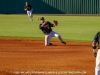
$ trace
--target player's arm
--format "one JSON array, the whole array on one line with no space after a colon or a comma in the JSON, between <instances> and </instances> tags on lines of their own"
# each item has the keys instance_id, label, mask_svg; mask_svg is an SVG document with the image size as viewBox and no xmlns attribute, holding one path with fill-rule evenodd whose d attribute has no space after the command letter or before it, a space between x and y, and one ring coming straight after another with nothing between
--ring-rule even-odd
<instances>
[{"instance_id":1,"label":"player's arm","mask_svg":"<svg viewBox=\"0 0 100 75\"><path fill-rule=\"evenodd\" d=\"M27 8L26 5L24 9L26 12Z\"/></svg>"},{"instance_id":2,"label":"player's arm","mask_svg":"<svg viewBox=\"0 0 100 75\"><path fill-rule=\"evenodd\" d=\"M43 25L41 23L39 26L39 29L43 30L41 29L43 29Z\"/></svg>"},{"instance_id":3,"label":"player's arm","mask_svg":"<svg viewBox=\"0 0 100 75\"><path fill-rule=\"evenodd\" d=\"M96 44L98 41L98 34L100 33L97 33L94 38L93 42L92 43L92 47L95 58L97 54L96 48Z\"/></svg>"},{"instance_id":4,"label":"player's arm","mask_svg":"<svg viewBox=\"0 0 100 75\"><path fill-rule=\"evenodd\" d=\"M97 55L96 46L96 41L94 41L92 42L92 46L94 57L98 56Z\"/></svg>"},{"instance_id":5,"label":"player's arm","mask_svg":"<svg viewBox=\"0 0 100 75\"><path fill-rule=\"evenodd\" d=\"M24 10L26 11L30 8L28 6L25 6Z\"/></svg>"},{"instance_id":6,"label":"player's arm","mask_svg":"<svg viewBox=\"0 0 100 75\"><path fill-rule=\"evenodd\" d=\"M48 22L48 24L52 27L54 27L58 25L54 23L55 24Z\"/></svg>"}]
</instances>

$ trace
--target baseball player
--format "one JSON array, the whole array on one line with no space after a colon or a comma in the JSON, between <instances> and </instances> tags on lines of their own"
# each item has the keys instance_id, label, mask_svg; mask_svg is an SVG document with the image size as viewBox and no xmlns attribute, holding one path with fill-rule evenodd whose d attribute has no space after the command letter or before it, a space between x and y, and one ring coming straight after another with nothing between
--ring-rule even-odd
<instances>
[{"instance_id":1,"label":"baseball player","mask_svg":"<svg viewBox=\"0 0 100 75\"><path fill-rule=\"evenodd\" d=\"M50 39L53 37L58 37L61 43L64 43L62 44L66 45L66 42L63 41L60 35L60 34L57 33L53 31L51 27L53 27L57 26L58 22L54 20L54 24L50 23L49 21L45 21L44 17L42 17L40 18L41 22L41 25L40 23L39 27L45 35L45 46L49 46L53 44L51 42L50 44Z\"/></svg>"},{"instance_id":2,"label":"baseball player","mask_svg":"<svg viewBox=\"0 0 100 75\"><path fill-rule=\"evenodd\" d=\"M93 41L92 44L93 51L94 55L96 58L96 64L95 71L95 75L100 75L100 32L98 32L95 36ZM96 50L96 45L98 42L98 53Z\"/></svg>"},{"instance_id":3,"label":"baseball player","mask_svg":"<svg viewBox=\"0 0 100 75\"><path fill-rule=\"evenodd\" d=\"M29 17L31 21L33 21L32 16L32 12L33 10L31 5L30 4L29 5L27 1L24 9L26 12L27 10L28 17Z\"/></svg>"}]
</instances>

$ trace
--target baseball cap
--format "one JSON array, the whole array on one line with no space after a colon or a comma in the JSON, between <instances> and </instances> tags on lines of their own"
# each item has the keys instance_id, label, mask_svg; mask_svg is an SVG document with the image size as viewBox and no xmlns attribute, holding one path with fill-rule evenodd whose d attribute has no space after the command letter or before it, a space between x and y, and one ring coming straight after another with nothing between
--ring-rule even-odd
<instances>
[{"instance_id":1,"label":"baseball cap","mask_svg":"<svg viewBox=\"0 0 100 75\"><path fill-rule=\"evenodd\" d=\"M41 17L40 20L44 20L44 17Z\"/></svg>"}]
</instances>

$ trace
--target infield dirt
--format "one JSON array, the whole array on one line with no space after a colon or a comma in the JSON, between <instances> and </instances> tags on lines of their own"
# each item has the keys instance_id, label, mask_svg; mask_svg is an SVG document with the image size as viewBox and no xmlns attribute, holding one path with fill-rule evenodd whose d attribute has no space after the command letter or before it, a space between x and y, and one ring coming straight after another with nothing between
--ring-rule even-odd
<instances>
[{"instance_id":1,"label":"infield dirt","mask_svg":"<svg viewBox=\"0 0 100 75\"><path fill-rule=\"evenodd\" d=\"M94 59L93 52L91 47L91 43L87 42L67 42L67 45L64 45L58 41L51 41L53 44L53 46L44 46L44 41L42 40L31 40L13 39L5 39L1 38L0 41L0 75L94 75L95 61L95 57ZM33 71L36 72L52 72L51 74L43 73L38 74L36 73L32 73ZM29 72L28 74L22 73L21 74L22 70L24 72ZM58 74L55 72L63 72L62 74Z\"/></svg>"}]
</instances>

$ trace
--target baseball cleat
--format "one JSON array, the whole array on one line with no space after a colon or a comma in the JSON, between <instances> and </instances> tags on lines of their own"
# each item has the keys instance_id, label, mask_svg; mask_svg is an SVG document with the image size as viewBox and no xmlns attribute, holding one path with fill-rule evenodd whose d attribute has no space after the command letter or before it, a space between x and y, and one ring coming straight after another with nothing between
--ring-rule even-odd
<instances>
[{"instance_id":1,"label":"baseball cleat","mask_svg":"<svg viewBox=\"0 0 100 75\"><path fill-rule=\"evenodd\" d=\"M61 44L62 42L65 46L66 44L66 42L62 41Z\"/></svg>"},{"instance_id":2,"label":"baseball cleat","mask_svg":"<svg viewBox=\"0 0 100 75\"><path fill-rule=\"evenodd\" d=\"M50 43L45 46L52 46L52 43Z\"/></svg>"},{"instance_id":3,"label":"baseball cleat","mask_svg":"<svg viewBox=\"0 0 100 75\"><path fill-rule=\"evenodd\" d=\"M29 19L32 21L33 21L33 19Z\"/></svg>"},{"instance_id":4,"label":"baseball cleat","mask_svg":"<svg viewBox=\"0 0 100 75\"><path fill-rule=\"evenodd\" d=\"M52 45L52 43L49 43L49 45Z\"/></svg>"}]
</instances>

